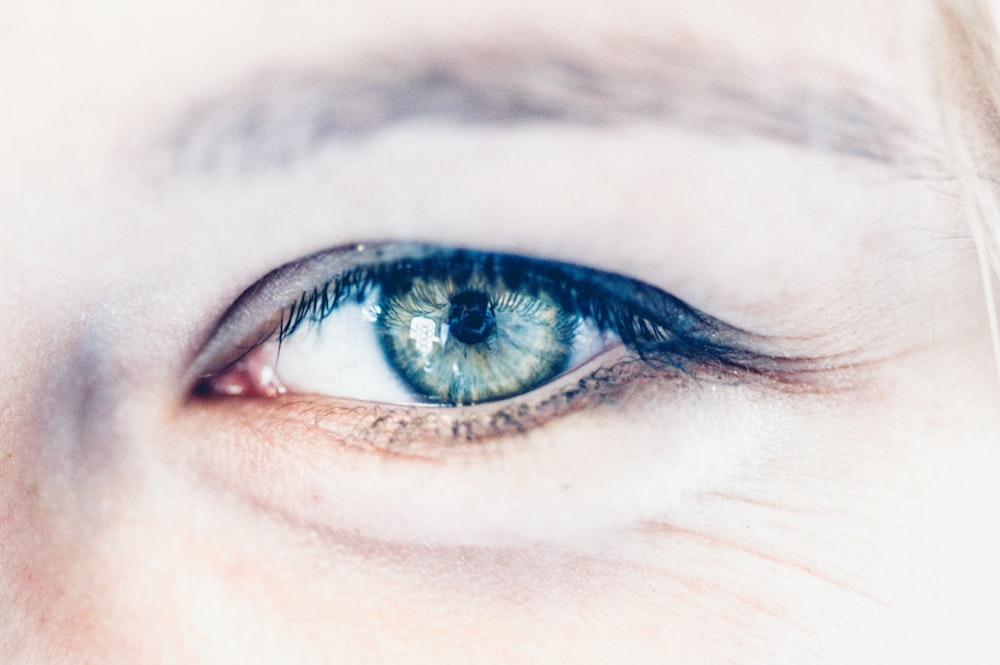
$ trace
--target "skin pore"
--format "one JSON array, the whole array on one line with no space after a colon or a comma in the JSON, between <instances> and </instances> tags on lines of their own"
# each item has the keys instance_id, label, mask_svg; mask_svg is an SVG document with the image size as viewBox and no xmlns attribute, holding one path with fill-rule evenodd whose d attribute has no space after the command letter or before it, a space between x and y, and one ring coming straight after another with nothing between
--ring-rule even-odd
<instances>
[{"instance_id":1,"label":"skin pore","mask_svg":"<svg viewBox=\"0 0 1000 665\"><path fill-rule=\"evenodd\" d=\"M927 43L949 43L935 10L921 2L622 2L312 3L181 2L65 6L9 1L0 11L0 146L0 296L7 353L0 375L0 661L13 663L260 662L559 662L784 663L995 662L984 604L1000 594L999 548L986 517L996 513L1000 397L976 254L940 124L938 66L962 86L960 61L937 62ZM472 443L450 435L452 417L296 394L278 399L201 398L191 370L229 305L270 270L328 248L385 241L411 241L525 255L625 275L660 289L755 339L760 355L797 360L786 382L755 375L636 371L628 385L542 419L512 408L522 427ZM587 365L570 378L519 399L533 408L599 368ZM391 430L408 432L413 449L385 451Z\"/></svg>"}]
</instances>

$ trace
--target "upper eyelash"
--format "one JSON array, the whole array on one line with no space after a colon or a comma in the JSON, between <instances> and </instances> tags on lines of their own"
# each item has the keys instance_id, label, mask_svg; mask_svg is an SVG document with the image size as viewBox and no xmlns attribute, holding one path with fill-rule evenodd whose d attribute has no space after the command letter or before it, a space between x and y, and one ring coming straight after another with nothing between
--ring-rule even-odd
<instances>
[{"instance_id":1,"label":"upper eyelash","mask_svg":"<svg viewBox=\"0 0 1000 665\"><path fill-rule=\"evenodd\" d=\"M512 255L460 249L446 250L432 250L420 258L406 258L352 268L301 294L297 300L284 308L272 336L280 343L296 332L303 324L320 322L350 298L362 303L372 289L384 286L393 278L416 276L448 276L461 280L463 274L480 271L519 289L544 290L556 297L566 312L593 321L600 329L614 332L628 348L649 362L664 363L683 369L686 363L708 361L745 368L753 355L739 349L726 334L726 326L698 312L673 296L637 280L581 267Z\"/></svg>"},{"instance_id":2,"label":"upper eyelash","mask_svg":"<svg viewBox=\"0 0 1000 665\"><path fill-rule=\"evenodd\" d=\"M369 289L379 283L375 273L379 267L365 267L354 269L308 291L304 291L298 300L285 308L282 312L275 333L280 343L296 332L306 322L318 323L327 317L349 297L353 297L359 301L363 301Z\"/></svg>"}]
</instances>

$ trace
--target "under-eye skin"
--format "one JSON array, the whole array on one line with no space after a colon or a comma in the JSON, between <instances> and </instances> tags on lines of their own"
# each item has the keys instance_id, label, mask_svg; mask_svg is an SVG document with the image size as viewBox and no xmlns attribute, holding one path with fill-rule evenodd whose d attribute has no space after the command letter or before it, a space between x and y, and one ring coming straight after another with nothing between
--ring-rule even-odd
<instances>
[{"instance_id":1,"label":"under-eye skin","mask_svg":"<svg viewBox=\"0 0 1000 665\"><path fill-rule=\"evenodd\" d=\"M387 243L375 245L354 245L317 254L277 269L248 289L227 312L197 360L194 394L199 399L226 396L296 398L296 404L326 430L334 420L342 438L357 427L365 430L366 447L379 437L390 438L406 428L407 438L479 440L534 428L554 417L617 398L647 384L704 376L729 382L765 358L747 350L741 332L695 310L670 294L637 280L578 266L515 255L410 243ZM426 406L461 408L427 411Z\"/></svg>"}]
</instances>

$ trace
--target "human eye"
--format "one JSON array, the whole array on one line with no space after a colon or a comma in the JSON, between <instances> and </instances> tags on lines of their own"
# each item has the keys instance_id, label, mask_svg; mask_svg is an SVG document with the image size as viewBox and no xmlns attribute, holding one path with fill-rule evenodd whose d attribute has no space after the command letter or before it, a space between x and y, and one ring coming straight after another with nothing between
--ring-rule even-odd
<instances>
[{"instance_id":1,"label":"human eye","mask_svg":"<svg viewBox=\"0 0 1000 665\"><path fill-rule=\"evenodd\" d=\"M795 386L795 365L768 351L773 341L719 320L652 284L618 273L529 255L405 242L343 246L295 260L261 277L228 307L191 363L185 423L193 441L204 431L216 431L211 447L180 445L194 455L194 467L257 506L330 533L357 532L379 541L493 545L582 538L636 520L674 514L688 493L716 486L767 445L764 422L778 422L768 391Z\"/></svg>"},{"instance_id":2,"label":"human eye","mask_svg":"<svg viewBox=\"0 0 1000 665\"><path fill-rule=\"evenodd\" d=\"M296 261L267 275L243 294L226 314L198 363L205 366L194 391L199 395L259 397L298 394L385 404L457 407L515 400L563 381L571 391L610 392L623 387L616 381L587 381L611 368L634 365L637 370L695 374L708 370L722 372L746 365L747 354L736 344L736 332L663 291L635 279L588 268L518 255L411 243L388 243L338 248ZM613 373L626 384L628 372Z\"/></svg>"}]
</instances>

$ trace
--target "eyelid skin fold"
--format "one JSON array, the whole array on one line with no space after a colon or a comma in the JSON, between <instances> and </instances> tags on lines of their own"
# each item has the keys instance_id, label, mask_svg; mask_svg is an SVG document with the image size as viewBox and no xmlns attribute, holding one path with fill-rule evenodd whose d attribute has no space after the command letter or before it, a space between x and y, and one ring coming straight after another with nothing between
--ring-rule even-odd
<instances>
[{"instance_id":1,"label":"eyelid skin fold","mask_svg":"<svg viewBox=\"0 0 1000 665\"><path fill-rule=\"evenodd\" d=\"M188 382L216 374L233 364L277 331L279 313L281 308L299 299L307 286L323 283L331 277L352 267L364 266L392 256L385 248L368 248L363 243L345 248L321 252L287 264L270 272L244 291L228 309L193 362ZM260 334L259 339L246 344L255 329Z\"/></svg>"}]
</instances>

